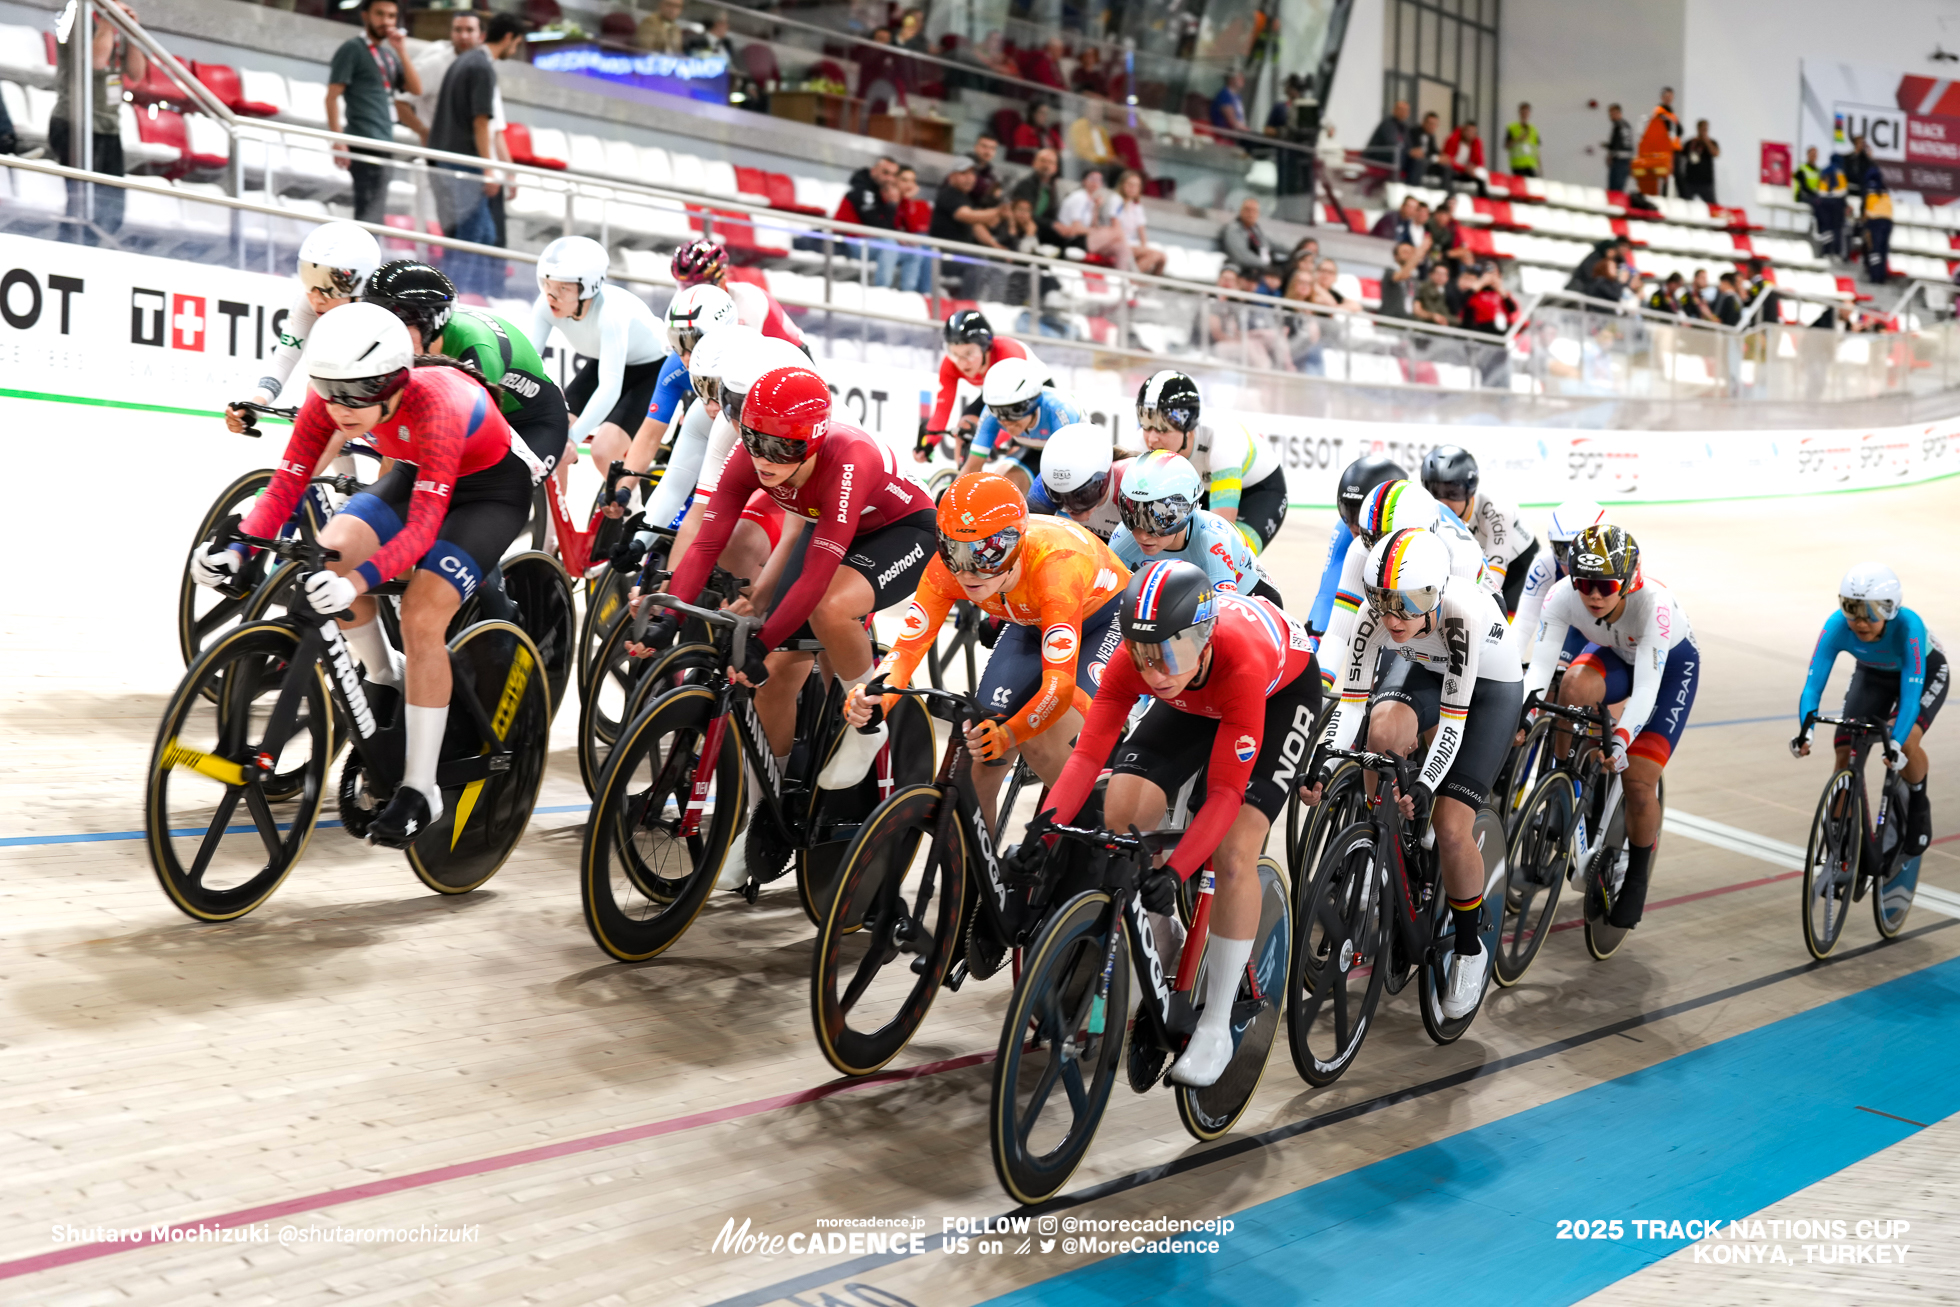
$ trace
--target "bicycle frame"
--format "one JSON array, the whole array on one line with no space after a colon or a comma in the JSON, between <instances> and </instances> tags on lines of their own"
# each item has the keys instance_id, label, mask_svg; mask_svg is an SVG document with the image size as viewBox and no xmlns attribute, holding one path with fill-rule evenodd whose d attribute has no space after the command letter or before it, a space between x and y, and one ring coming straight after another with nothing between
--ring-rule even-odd
<instances>
[{"instance_id":1,"label":"bicycle frame","mask_svg":"<svg viewBox=\"0 0 1960 1307\"><path fill-rule=\"evenodd\" d=\"M1875 868L1861 873L1875 880L1887 879L1891 873L1886 864L1882 841L1888 823L1897 821L1902 814L1894 813L1893 795L1889 792L1894 775L1888 770L1885 783L1880 787L1881 802L1878 812L1873 810L1865 774L1865 764L1871 749L1882 742L1889 733L1888 723L1832 715L1812 714L1811 723L1843 726L1851 735L1847 766L1856 780L1864 816L1861 838L1864 842L1862 866ZM1892 850L1903 866L1904 833Z\"/></svg>"},{"instance_id":2,"label":"bicycle frame","mask_svg":"<svg viewBox=\"0 0 1960 1307\"><path fill-rule=\"evenodd\" d=\"M1429 916L1438 877L1434 868L1426 875L1411 876L1410 838L1398 804L1391 799L1387 785L1379 783L1366 798L1366 807L1374 814L1378 825L1377 858L1387 870L1396 936L1409 963L1419 962L1431 944ZM1415 769L1409 760L1396 755L1327 747L1323 752L1328 759L1351 759L1386 782L1392 780L1398 792L1409 793Z\"/></svg>"}]
</instances>

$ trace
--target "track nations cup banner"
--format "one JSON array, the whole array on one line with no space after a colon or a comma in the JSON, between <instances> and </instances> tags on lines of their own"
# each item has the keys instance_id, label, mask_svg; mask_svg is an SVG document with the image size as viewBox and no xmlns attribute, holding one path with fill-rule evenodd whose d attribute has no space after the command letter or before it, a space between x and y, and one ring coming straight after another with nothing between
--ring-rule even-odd
<instances>
[{"instance_id":1,"label":"track nations cup banner","mask_svg":"<svg viewBox=\"0 0 1960 1307\"><path fill-rule=\"evenodd\" d=\"M1851 151L1852 137L1865 136L1868 149L1893 190L1919 193L1928 204L1945 204L1960 196L1960 84L1948 79L1826 59L1802 59L1798 157L1809 147L1816 147L1822 160Z\"/></svg>"}]
</instances>

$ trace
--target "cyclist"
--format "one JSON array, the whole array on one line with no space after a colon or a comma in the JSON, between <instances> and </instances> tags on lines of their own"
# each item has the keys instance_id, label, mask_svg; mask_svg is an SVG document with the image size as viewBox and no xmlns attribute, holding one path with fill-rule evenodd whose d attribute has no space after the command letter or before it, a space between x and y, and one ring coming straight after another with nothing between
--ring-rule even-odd
<instances>
[{"instance_id":1,"label":"cyclist","mask_svg":"<svg viewBox=\"0 0 1960 1307\"><path fill-rule=\"evenodd\" d=\"M1074 522L1030 515L1021 493L1002 476L982 472L962 477L942 496L937 509L938 553L927 565L897 640L879 672L883 684L903 689L934 642L953 603L964 598L1005 623L986 665L977 696L983 705L1007 719L966 725L967 746L980 764L1010 764L1018 750L1047 785L1055 784L1119 640L1116 610L1130 574L1102 542ZM827 788L847 787L862 778L881 737L849 732L818 784ZM980 765L973 772L974 785L991 830L999 826L995 811L1006 765ZM854 727L869 719L870 705L861 689L853 691L845 714Z\"/></svg>"},{"instance_id":2,"label":"cyclist","mask_svg":"<svg viewBox=\"0 0 1960 1307\"><path fill-rule=\"evenodd\" d=\"M1145 448L1166 450L1186 458L1204 480L1206 489L1200 505L1236 527L1255 554L1271 543L1285 518L1288 506L1287 482L1278 456L1269 443L1235 420L1213 426L1200 423L1200 397L1196 381L1178 370L1163 370L1148 377L1138 391L1136 412Z\"/></svg>"},{"instance_id":3,"label":"cyclist","mask_svg":"<svg viewBox=\"0 0 1960 1307\"><path fill-rule=\"evenodd\" d=\"M1478 493L1479 473L1475 458L1460 446L1444 445L1433 448L1425 457L1421 471L1422 487L1467 526L1482 549L1486 564L1502 596L1506 615L1515 614L1528 572L1539 551L1538 541L1513 507Z\"/></svg>"},{"instance_id":4,"label":"cyclist","mask_svg":"<svg viewBox=\"0 0 1960 1307\"><path fill-rule=\"evenodd\" d=\"M401 320L408 331L415 354L438 354L467 361L500 392L500 411L520 440L519 457L527 451L537 459L536 479L548 475L565 452L570 421L561 390L548 377L528 338L513 325L481 308L457 305L454 285L442 271L414 259L397 259L381 266L370 279L362 301L382 306Z\"/></svg>"},{"instance_id":5,"label":"cyclist","mask_svg":"<svg viewBox=\"0 0 1960 1307\"><path fill-rule=\"evenodd\" d=\"M528 334L541 356L554 326L585 361L565 390L566 404L572 412L571 448L560 466L561 477L576 458L576 444L589 439L594 462L602 471L624 456L646 413L666 354L663 327L646 303L626 288L605 286L611 257L600 243L584 236L565 236L552 241L541 253L537 267L538 290Z\"/></svg>"},{"instance_id":6,"label":"cyclist","mask_svg":"<svg viewBox=\"0 0 1960 1307\"><path fill-rule=\"evenodd\" d=\"M1181 559L1201 567L1218 590L1259 595L1279 606L1282 598L1264 574L1250 547L1232 524L1197 506L1202 493L1202 480L1186 459L1164 451L1151 451L1133 460L1114 497L1122 523L1110 537L1110 550L1132 570L1159 556Z\"/></svg>"},{"instance_id":7,"label":"cyclist","mask_svg":"<svg viewBox=\"0 0 1960 1307\"><path fill-rule=\"evenodd\" d=\"M803 333L775 298L764 288L751 282L729 279L729 257L721 244L706 239L696 239L678 248L669 267L676 284L683 289L704 284L716 287L728 294L737 308L739 321L760 331L765 336L786 341L802 350L808 360L809 352Z\"/></svg>"},{"instance_id":8,"label":"cyclist","mask_svg":"<svg viewBox=\"0 0 1960 1307\"><path fill-rule=\"evenodd\" d=\"M1008 358L991 366L981 389L988 412L976 429L961 475L981 470L991 457L995 462L988 469L1007 476L1025 494L1039 476L1044 447L1054 432L1084 419L1078 403L1049 386L1045 369L1028 358Z\"/></svg>"},{"instance_id":9,"label":"cyclist","mask_svg":"<svg viewBox=\"0 0 1960 1307\"><path fill-rule=\"evenodd\" d=\"M1537 555L1527 570L1511 625L1512 639L1517 646L1521 660L1528 663L1532 655L1545 597L1552 584L1567 574L1567 559L1572 539L1586 527L1605 523L1605 510L1593 501L1572 500L1559 505L1549 519L1546 532L1550 552ZM1561 670L1583 646L1585 638L1575 631L1568 633L1558 664Z\"/></svg>"},{"instance_id":10,"label":"cyclist","mask_svg":"<svg viewBox=\"0 0 1960 1307\"><path fill-rule=\"evenodd\" d=\"M1081 421L1055 431L1043 453L1041 475L1027 498L1031 513L1052 513L1080 524L1107 542L1122 523L1115 497L1135 456L1116 450L1109 428Z\"/></svg>"},{"instance_id":11,"label":"cyclist","mask_svg":"<svg viewBox=\"0 0 1960 1307\"><path fill-rule=\"evenodd\" d=\"M676 292L665 315L669 352L664 360L646 413L623 459L628 467L651 468L682 405L690 405L694 395L690 373L689 357L704 333L715 327L736 325L737 313L733 300L722 290L704 282ZM623 477L616 490L617 502L606 509L610 516L621 513L638 478ZM696 434L705 442L707 430L705 415L696 425ZM649 520L661 525L671 525L674 513L664 517L649 515Z\"/></svg>"},{"instance_id":12,"label":"cyclist","mask_svg":"<svg viewBox=\"0 0 1960 1307\"><path fill-rule=\"evenodd\" d=\"M1588 642L1572 659L1561 681L1558 700L1569 705L1621 704L1606 745L1606 766L1623 774L1629 856L1624 881L1613 897L1609 921L1616 928L1637 926L1646 898L1651 861L1661 822L1657 783L1688 721L1698 685L1700 658L1685 612L1665 586L1643 576L1637 543L1623 528L1609 524L1586 527L1572 540L1567 559L1569 577L1554 584L1546 597L1526 686L1528 692L1544 693L1550 682L1569 629L1580 631Z\"/></svg>"},{"instance_id":13,"label":"cyclist","mask_svg":"<svg viewBox=\"0 0 1960 1307\"><path fill-rule=\"evenodd\" d=\"M1297 764L1309 752L1321 685L1308 633L1271 602L1215 589L1203 570L1182 560L1157 560L1133 574L1122 596L1118 627L1128 655L1109 662L1080 737L1022 848L1032 850L1047 823L1073 821L1116 749L1104 806L1104 825L1115 830L1157 828L1172 794L1201 767L1205 768L1205 797L1162 870L1148 876L1139 893L1157 939L1173 939L1177 884L1210 861L1216 876L1204 1001L1195 1031L1170 1073L1182 1085L1213 1084L1231 1057L1230 1013L1259 922L1260 898L1256 866L1273 822L1284 808ZM1148 694L1150 705L1120 748L1116 743L1135 703Z\"/></svg>"},{"instance_id":14,"label":"cyclist","mask_svg":"<svg viewBox=\"0 0 1960 1307\"><path fill-rule=\"evenodd\" d=\"M1841 709L1843 716L1892 722L1892 734L1886 742L1886 766L1900 772L1910 791L1904 844L1909 856L1925 852L1932 830L1927 785L1929 760L1922 743L1948 692L1948 666L1942 647L1915 611L1903 606L1901 582L1891 568L1875 562L1851 567L1839 585L1839 610L1826 619L1814 650L1798 707L1800 733L1790 744L1797 757L1808 756L1811 744L1808 717L1818 710L1825 685L1840 652L1851 654L1856 666ZM1838 768L1849 765L1850 738L1841 728L1835 740Z\"/></svg>"},{"instance_id":15,"label":"cyclist","mask_svg":"<svg viewBox=\"0 0 1960 1307\"><path fill-rule=\"evenodd\" d=\"M1006 358L1021 358L1041 365L1029 349L1020 342L996 335L983 313L977 309L961 309L948 316L943 328L945 347L938 374L938 391L920 448L914 450L915 461L929 461L939 433L953 430L947 426L961 384L978 390L992 365ZM983 412L984 402L977 393L971 402L964 406L957 430L962 437L970 437Z\"/></svg>"},{"instance_id":16,"label":"cyclist","mask_svg":"<svg viewBox=\"0 0 1960 1307\"><path fill-rule=\"evenodd\" d=\"M1383 454L1368 454L1357 458L1344 469L1337 490L1337 520L1330 534L1329 545L1315 599L1307 620L1307 627L1318 636L1327 630L1349 547L1353 539L1357 513L1366 494L1383 482L1407 480L1407 472Z\"/></svg>"},{"instance_id":17,"label":"cyclist","mask_svg":"<svg viewBox=\"0 0 1960 1307\"><path fill-rule=\"evenodd\" d=\"M297 257L297 270L303 293L277 324L278 340L269 363L269 373L261 378L250 402L267 405L279 397L303 352L312 327L322 315L359 297L380 262L380 249L373 235L354 222L334 221L316 227L304 238ZM226 407L226 427L235 435L246 430L247 411Z\"/></svg>"},{"instance_id":18,"label":"cyclist","mask_svg":"<svg viewBox=\"0 0 1960 1307\"><path fill-rule=\"evenodd\" d=\"M321 529L320 543L341 557L311 577L295 603L324 618L352 611L342 622L348 644L376 682L399 683L368 590L412 567L415 571L399 610L406 662L406 745L402 784L369 828L373 842L403 848L444 811L436 777L452 683L445 643L447 625L522 528L530 512L532 477L490 388L461 363L425 358L418 367L406 326L380 306L356 304L335 313L315 327L308 351L311 386L274 479L239 528L245 534L270 537L288 519L316 465L349 438L363 438L394 462L390 471L354 498ZM198 548L190 569L200 584L218 585L241 566L243 547Z\"/></svg>"},{"instance_id":19,"label":"cyclist","mask_svg":"<svg viewBox=\"0 0 1960 1307\"><path fill-rule=\"evenodd\" d=\"M1321 737L1325 746L1350 748L1366 711L1369 750L1411 757L1425 739L1429 747L1409 793L1396 796L1404 817L1420 827L1426 818L1435 837L1439 865L1453 919L1456 960L1441 1007L1452 1020L1473 1011L1482 993L1491 958L1480 942L1484 861L1474 838L1474 819L1510 749L1523 698L1519 663L1501 618L1475 581L1458 573L1446 543L1429 530L1403 528L1383 536L1369 549L1362 581L1368 607L1342 651L1341 697ZM1305 797L1316 803L1333 764L1331 758ZM1391 654L1385 671L1376 670L1382 652Z\"/></svg>"}]
</instances>

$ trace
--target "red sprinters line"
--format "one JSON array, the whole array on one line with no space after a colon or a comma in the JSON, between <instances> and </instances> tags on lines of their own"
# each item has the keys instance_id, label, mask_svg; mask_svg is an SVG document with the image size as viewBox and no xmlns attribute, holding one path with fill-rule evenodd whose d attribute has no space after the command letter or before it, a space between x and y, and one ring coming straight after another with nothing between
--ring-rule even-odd
<instances>
[{"instance_id":1,"label":"red sprinters line","mask_svg":"<svg viewBox=\"0 0 1960 1307\"><path fill-rule=\"evenodd\" d=\"M1683 904L1707 898L1777 883L1801 876L1803 871L1790 871L1774 875L1688 894L1646 905L1644 911L1651 911ZM1582 916L1552 925L1548 933L1581 927L1585 922Z\"/></svg>"}]
</instances>

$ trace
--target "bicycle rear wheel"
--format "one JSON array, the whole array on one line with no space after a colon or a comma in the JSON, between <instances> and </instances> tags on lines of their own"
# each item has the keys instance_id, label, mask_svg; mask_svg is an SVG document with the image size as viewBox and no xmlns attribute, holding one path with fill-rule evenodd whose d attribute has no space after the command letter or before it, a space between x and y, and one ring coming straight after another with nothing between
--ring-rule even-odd
<instances>
[{"instance_id":1,"label":"bicycle rear wheel","mask_svg":"<svg viewBox=\"0 0 1960 1307\"><path fill-rule=\"evenodd\" d=\"M628 612L627 597L631 582L622 574L608 568L584 584L585 604L579 628L576 664L576 683L582 696L586 693L595 669L595 660L599 649L613 628Z\"/></svg>"},{"instance_id":2,"label":"bicycle rear wheel","mask_svg":"<svg viewBox=\"0 0 1960 1307\"><path fill-rule=\"evenodd\" d=\"M1251 956L1235 994L1230 1024L1236 1051L1215 1083L1206 1087L1176 1086L1177 1111L1186 1131L1203 1143L1221 1137L1236 1125L1261 1083L1280 1022L1292 949L1288 890L1276 859L1261 857L1258 864L1261 892L1261 914ZM1202 963L1196 985L1204 985Z\"/></svg>"},{"instance_id":3,"label":"bicycle rear wheel","mask_svg":"<svg viewBox=\"0 0 1960 1307\"><path fill-rule=\"evenodd\" d=\"M936 784L916 784L892 794L858 830L844 856L813 953L811 1011L818 1044L828 1061L844 1075L860 1076L876 1072L898 1054L923 1022L952 960L966 885L965 850L956 829L943 843L935 841L945 796Z\"/></svg>"},{"instance_id":4,"label":"bicycle rear wheel","mask_svg":"<svg viewBox=\"0 0 1960 1307\"><path fill-rule=\"evenodd\" d=\"M254 910L276 890L306 847L326 793L326 776L333 752L332 707L324 675L317 662L309 671L291 735L282 747L267 781L246 779L242 767L263 752L265 731L300 640L286 622L263 622L224 632L196 659L167 704L150 761L145 796L145 833L153 868L164 892L185 914L202 921L232 920ZM268 780L290 796L283 802L268 792ZM242 802L249 821L232 825Z\"/></svg>"},{"instance_id":5,"label":"bicycle rear wheel","mask_svg":"<svg viewBox=\"0 0 1960 1307\"><path fill-rule=\"evenodd\" d=\"M1297 1071L1308 1084L1321 1088L1337 1081L1358 1054L1382 992L1387 970L1383 956L1387 926L1383 909L1384 878L1376 857L1378 831L1372 820L1352 823L1326 842L1319 868L1303 885L1287 989L1286 1016L1290 1051Z\"/></svg>"},{"instance_id":6,"label":"bicycle rear wheel","mask_svg":"<svg viewBox=\"0 0 1960 1307\"><path fill-rule=\"evenodd\" d=\"M581 891L586 922L596 943L621 962L645 961L660 954L685 932L707 901L734 836L734 827L743 809L744 784L739 744L733 727L724 730L696 834L684 837L680 830L710 723L719 710L715 694L703 686L682 686L659 699L624 729L603 771L581 851Z\"/></svg>"},{"instance_id":7,"label":"bicycle rear wheel","mask_svg":"<svg viewBox=\"0 0 1960 1307\"><path fill-rule=\"evenodd\" d=\"M1806 946L1813 958L1824 961L1834 950L1853 905L1853 890L1862 867L1865 838L1864 795L1857 775L1847 767L1833 774L1817 804L1806 852L1803 881L1803 929Z\"/></svg>"},{"instance_id":8,"label":"bicycle rear wheel","mask_svg":"<svg viewBox=\"0 0 1960 1307\"><path fill-rule=\"evenodd\" d=\"M504 590L518 611L515 620L533 642L545 668L550 692L549 707L554 718L574 677L574 662L578 651L577 640L578 615L571 580L555 555L529 550L504 559L501 565Z\"/></svg>"},{"instance_id":9,"label":"bicycle rear wheel","mask_svg":"<svg viewBox=\"0 0 1960 1307\"><path fill-rule=\"evenodd\" d=\"M1011 1199L1031 1206L1053 1197L1068 1182L1091 1144L1121 1065L1127 1014L1130 968L1121 937L1105 1004L1097 1005L1096 994L1113 932L1122 931L1110 893L1099 890L1079 895L1054 916L1027 952L1027 961L1003 1022L990 1100L990 1144L997 1175Z\"/></svg>"},{"instance_id":10,"label":"bicycle rear wheel","mask_svg":"<svg viewBox=\"0 0 1960 1307\"><path fill-rule=\"evenodd\" d=\"M1502 920L1492 974L1499 986L1515 986L1529 968L1551 928L1573 854L1577 808L1576 790L1570 775L1556 771L1542 777L1527 801L1520 807L1513 824L1509 868L1500 905Z\"/></svg>"},{"instance_id":11,"label":"bicycle rear wheel","mask_svg":"<svg viewBox=\"0 0 1960 1307\"><path fill-rule=\"evenodd\" d=\"M241 572L241 582L248 592L236 598L197 584L192 578L189 569L190 558L226 517L245 514L273 479L273 470L263 469L240 475L221 491L200 520L180 574L177 614L178 644L187 668L218 634L242 620L241 615L251 591L265 573L268 555L258 554L247 560Z\"/></svg>"},{"instance_id":12,"label":"bicycle rear wheel","mask_svg":"<svg viewBox=\"0 0 1960 1307\"><path fill-rule=\"evenodd\" d=\"M1461 1017L1446 1017L1440 1004L1458 960L1454 950L1455 930L1447 895L1439 891L1435 896L1434 927L1429 953L1421 968L1420 1007L1424 1027L1434 1043L1446 1045L1461 1037L1475 1020L1494 971L1501 913L1492 900L1501 902L1507 873L1507 850L1503 822L1493 808L1481 807L1474 818L1473 835L1482 857L1484 905L1481 918L1481 947L1493 954L1476 1007Z\"/></svg>"}]
</instances>

